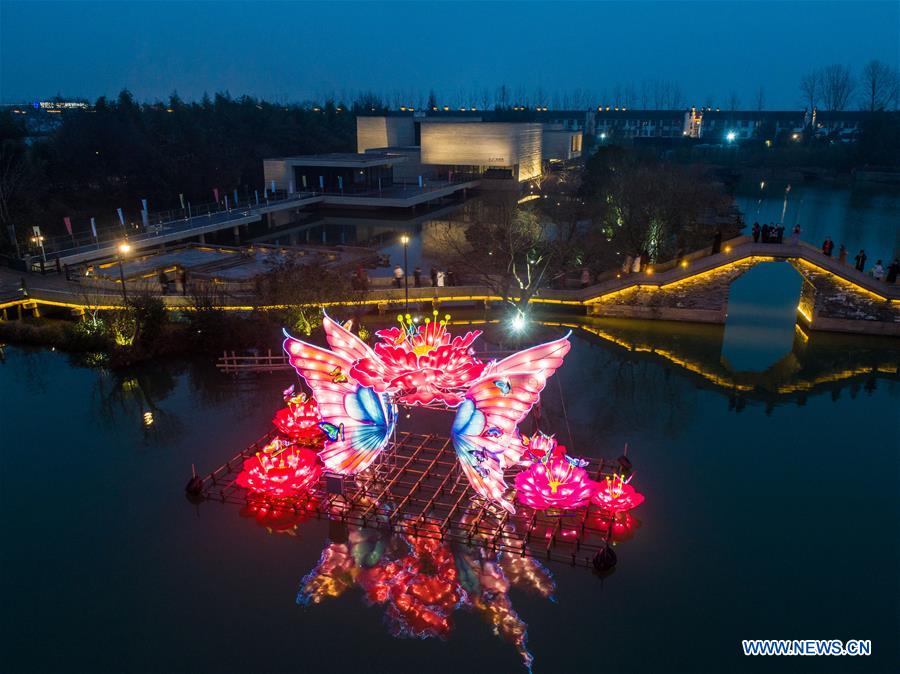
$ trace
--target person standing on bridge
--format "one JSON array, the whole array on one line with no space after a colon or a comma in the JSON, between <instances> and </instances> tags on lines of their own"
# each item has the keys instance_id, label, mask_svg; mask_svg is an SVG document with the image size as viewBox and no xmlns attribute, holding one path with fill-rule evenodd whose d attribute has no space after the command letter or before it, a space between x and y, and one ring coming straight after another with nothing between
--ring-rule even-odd
<instances>
[{"instance_id":1,"label":"person standing on bridge","mask_svg":"<svg viewBox=\"0 0 900 674\"><path fill-rule=\"evenodd\" d=\"M830 237L826 237L825 241L823 242L822 249L823 254L829 257L831 257L834 245Z\"/></svg>"},{"instance_id":2,"label":"person standing on bridge","mask_svg":"<svg viewBox=\"0 0 900 674\"><path fill-rule=\"evenodd\" d=\"M416 266L414 270L414 287L421 287L421 279L422 271L420 267Z\"/></svg>"},{"instance_id":3,"label":"person standing on bridge","mask_svg":"<svg viewBox=\"0 0 900 674\"><path fill-rule=\"evenodd\" d=\"M394 281L397 288L402 288L405 275L403 268L398 264L393 271Z\"/></svg>"},{"instance_id":4,"label":"person standing on bridge","mask_svg":"<svg viewBox=\"0 0 900 674\"><path fill-rule=\"evenodd\" d=\"M839 249L839 261L842 265L847 263L847 251L845 246L842 242Z\"/></svg>"},{"instance_id":5,"label":"person standing on bridge","mask_svg":"<svg viewBox=\"0 0 900 674\"><path fill-rule=\"evenodd\" d=\"M881 281L884 276L884 269L882 264L882 260L879 259L874 266L870 272L872 277L877 280Z\"/></svg>"},{"instance_id":6,"label":"person standing on bridge","mask_svg":"<svg viewBox=\"0 0 900 674\"><path fill-rule=\"evenodd\" d=\"M760 226L758 222L754 222L752 229L752 236L754 244L759 242L761 230Z\"/></svg>"},{"instance_id":7,"label":"person standing on bridge","mask_svg":"<svg viewBox=\"0 0 900 674\"><path fill-rule=\"evenodd\" d=\"M867 258L865 252L862 248L855 258L855 267L858 271L863 272Z\"/></svg>"},{"instance_id":8,"label":"person standing on bridge","mask_svg":"<svg viewBox=\"0 0 900 674\"><path fill-rule=\"evenodd\" d=\"M793 227L790 241L790 245L795 246L799 245L800 239L801 229L799 223Z\"/></svg>"},{"instance_id":9,"label":"person standing on bridge","mask_svg":"<svg viewBox=\"0 0 900 674\"><path fill-rule=\"evenodd\" d=\"M434 266L431 267L430 273L431 283L432 287L437 287L437 276L438 272Z\"/></svg>"},{"instance_id":10,"label":"person standing on bridge","mask_svg":"<svg viewBox=\"0 0 900 674\"><path fill-rule=\"evenodd\" d=\"M896 257L893 262L888 266L886 278L886 282L890 284L896 283L897 277L900 272L900 261Z\"/></svg>"}]
</instances>

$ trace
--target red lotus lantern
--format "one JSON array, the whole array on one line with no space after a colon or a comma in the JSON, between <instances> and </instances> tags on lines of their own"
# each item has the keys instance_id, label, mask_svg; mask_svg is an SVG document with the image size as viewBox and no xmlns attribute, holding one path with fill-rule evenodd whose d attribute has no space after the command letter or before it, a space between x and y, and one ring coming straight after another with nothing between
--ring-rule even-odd
<instances>
[{"instance_id":1,"label":"red lotus lantern","mask_svg":"<svg viewBox=\"0 0 900 674\"><path fill-rule=\"evenodd\" d=\"M307 492L319 479L322 469L314 452L277 439L271 442L260 452L244 461L243 469L236 479L238 485L253 492L275 497L288 497Z\"/></svg>"},{"instance_id":2,"label":"red lotus lantern","mask_svg":"<svg viewBox=\"0 0 900 674\"><path fill-rule=\"evenodd\" d=\"M537 436L542 454L534 460L530 467L516 475L515 484L517 491L517 500L527 506L540 510L555 508L568 510L578 508L586 504L590 498L596 486L584 469L585 461L567 455L564 446L557 444L554 438L541 434ZM529 445L530 449L534 439Z\"/></svg>"},{"instance_id":3,"label":"red lotus lantern","mask_svg":"<svg viewBox=\"0 0 900 674\"><path fill-rule=\"evenodd\" d=\"M644 500L644 496L636 491L629 483L631 477L627 480L621 475L616 474L612 476L606 476L605 480L600 482L592 498L593 503L608 511L615 513L628 511L640 505Z\"/></svg>"},{"instance_id":4,"label":"red lotus lantern","mask_svg":"<svg viewBox=\"0 0 900 674\"><path fill-rule=\"evenodd\" d=\"M462 401L465 388L482 374L486 364L472 355L471 346L481 331L472 331L461 337L451 337L446 328L449 315L439 322L434 310L434 320L426 319L423 327L413 321L410 315L398 315L400 326L375 333L382 341L374 346L374 352L378 358L368 357L356 361L351 370L351 376L364 386L372 387L377 393L388 392L397 394L397 402L426 405L435 401L454 407Z\"/></svg>"},{"instance_id":5,"label":"red lotus lantern","mask_svg":"<svg viewBox=\"0 0 900 674\"><path fill-rule=\"evenodd\" d=\"M303 394L294 395L292 386L286 393L285 397L286 407L279 410L275 415L272 422L281 434L296 444L314 448L320 448L324 441L324 436L317 424L322 421L319 414L317 402L314 398L310 398Z\"/></svg>"}]
</instances>

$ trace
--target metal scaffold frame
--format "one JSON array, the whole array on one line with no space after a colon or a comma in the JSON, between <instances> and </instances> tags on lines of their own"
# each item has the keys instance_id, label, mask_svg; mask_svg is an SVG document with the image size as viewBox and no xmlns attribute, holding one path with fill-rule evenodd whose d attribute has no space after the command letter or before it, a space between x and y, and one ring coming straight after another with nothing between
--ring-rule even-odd
<instances>
[{"instance_id":1,"label":"metal scaffold frame","mask_svg":"<svg viewBox=\"0 0 900 674\"><path fill-rule=\"evenodd\" d=\"M362 527L483 547L495 552L506 552L589 567L593 556L608 545L616 515L592 503L579 509L560 512L535 510L517 503L514 515L480 497L470 486L460 468L450 438L436 435L398 432L376 462L366 470L354 476L323 475L309 492L300 496L275 500L249 492L235 483L244 461L259 452L277 433L272 430L201 480L203 500L247 506L264 500L269 509L295 513L306 512L316 517ZM622 471L619 462L603 459L590 459L586 469L591 477L599 481ZM510 471L506 480L510 483L514 471Z\"/></svg>"}]
</instances>

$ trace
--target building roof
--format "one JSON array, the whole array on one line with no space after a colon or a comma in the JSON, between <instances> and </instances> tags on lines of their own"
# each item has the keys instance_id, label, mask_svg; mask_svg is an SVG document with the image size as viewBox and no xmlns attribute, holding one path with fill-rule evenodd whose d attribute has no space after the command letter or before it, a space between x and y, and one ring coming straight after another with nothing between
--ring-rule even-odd
<instances>
[{"instance_id":1,"label":"building roof","mask_svg":"<svg viewBox=\"0 0 900 674\"><path fill-rule=\"evenodd\" d=\"M621 119L649 119L672 118L681 120L688 111L679 109L632 109L609 109L597 110L595 114L598 121L604 118Z\"/></svg>"},{"instance_id":2,"label":"building roof","mask_svg":"<svg viewBox=\"0 0 900 674\"><path fill-rule=\"evenodd\" d=\"M763 121L764 120L789 119L803 119L807 113L803 110L772 111L766 110L708 110L710 111L700 111L704 119L750 119Z\"/></svg>"},{"instance_id":3,"label":"building roof","mask_svg":"<svg viewBox=\"0 0 900 674\"><path fill-rule=\"evenodd\" d=\"M349 167L360 168L389 165L403 161L402 157L378 153L327 153L321 154L274 158L267 161L282 161L297 166Z\"/></svg>"}]
</instances>

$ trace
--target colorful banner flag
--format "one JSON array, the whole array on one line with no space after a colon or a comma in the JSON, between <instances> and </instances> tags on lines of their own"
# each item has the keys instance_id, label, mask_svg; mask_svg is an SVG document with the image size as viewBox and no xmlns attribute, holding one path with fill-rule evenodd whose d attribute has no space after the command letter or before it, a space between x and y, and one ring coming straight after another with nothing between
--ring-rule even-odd
<instances>
[{"instance_id":1,"label":"colorful banner flag","mask_svg":"<svg viewBox=\"0 0 900 674\"><path fill-rule=\"evenodd\" d=\"M91 216L90 220L91 228L93 236L96 240L98 240L98 236L97 234L95 218Z\"/></svg>"},{"instance_id":2,"label":"colorful banner flag","mask_svg":"<svg viewBox=\"0 0 900 674\"><path fill-rule=\"evenodd\" d=\"M341 191L343 191L343 178L342 176L338 176L338 186Z\"/></svg>"},{"instance_id":3,"label":"colorful banner flag","mask_svg":"<svg viewBox=\"0 0 900 674\"><path fill-rule=\"evenodd\" d=\"M148 211L145 209L141 211L142 221L143 226L145 230L149 227L149 216Z\"/></svg>"},{"instance_id":4,"label":"colorful banner flag","mask_svg":"<svg viewBox=\"0 0 900 674\"><path fill-rule=\"evenodd\" d=\"M227 193L224 197L224 202L226 211L229 210L229 205L228 196Z\"/></svg>"},{"instance_id":5,"label":"colorful banner flag","mask_svg":"<svg viewBox=\"0 0 900 674\"><path fill-rule=\"evenodd\" d=\"M295 181L291 180L289 182L289 194L293 194L294 192L294 182Z\"/></svg>"},{"instance_id":6,"label":"colorful banner flag","mask_svg":"<svg viewBox=\"0 0 900 674\"><path fill-rule=\"evenodd\" d=\"M64 216L64 223L68 232L70 236L73 236L72 224L71 223L70 217L66 216L65 218Z\"/></svg>"},{"instance_id":7,"label":"colorful banner flag","mask_svg":"<svg viewBox=\"0 0 900 674\"><path fill-rule=\"evenodd\" d=\"M269 193L268 188L264 188L264 198L267 202L269 198Z\"/></svg>"},{"instance_id":8,"label":"colorful banner flag","mask_svg":"<svg viewBox=\"0 0 900 674\"><path fill-rule=\"evenodd\" d=\"M276 191L275 181L273 180L271 180L271 189L270 191L274 194Z\"/></svg>"},{"instance_id":9,"label":"colorful banner flag","mask_svg":"<svg viewBox=\"0 0 900 674\"><path fill-rule=\"evenodd\" d=\"M258 190L255 189L254 191L255 201L256 205L259 205L259 199Z\"/></svg>"},{"instance_id":10,"label":"colorful banner flag","mask_svg":"<svg viewBox=\"0 0 900 674\"><path fill-rule=\"evenodd\" d=\"M214 199L217 204L219 203L219 189L214 187L213 191Z\"/></svg>"},{"instance_id":11,"label":"colorful banner flag","mask_svg":"<svg viewBox=\"0 0 900 674\"><path fill-rule=\"evenodd\" d=\"M307 178L306 174L303 174L302 177L302 185L305 190L307 187Z\"/></svg>"},{"instance_id":12,"label":"colorful banner flag","mask_svg":"<svg viewBox=\"0 0 900 674\"><path fill-rule=\"evenodd\" d=\"M320 175L319 178L319 185L320 189L324 191L324 177Z\"/></svg>"},{"instance_id":13,"label":"colorful banner flag","mask_svg":"<svg viewBox=\"0 0 900 674\"><path fill-rule=\"evenodd\" d=\"M418 177L418 185L421 189L423 186L423 178L420 174Z\"/></svg>"},{"instance_id":14,"label":"colorful banner flag","mask_svg":"<svg viewBox=\"0 0 900 674\"><path fill-rule=\"evenodd\" d=\"M117 208L117 212L120 222L123 227L125 226L125 221L124 217L123 210L122 208Z\"/></svg>"},{"instance_id":15,"label":"colorful banner flag","mask_svg":"<svg viewBox=\"0 0 900 674\"><path fill-rule=\"evenodd\" d=\"M148 211L148 203L147 199L141 199L142 206L142 210L144 211Z\"/></svg>"},{"instance_id":16,"label":"colorful banner flag","mask_svg":"<svg viewBox=\"0 0 900 674\"><path fill-rule=\"evenodd\" d=\"M185 209L184 193L179 193L179 197L182 209Z\"/></svg>"},{"instance_id":17,"label":"colorful banner flag","mask_svg":"<svg viewBox=\"0 0 900 674\"><path fill-rule=\"evenodd\" d=\"M233 189L234 200L234 204L236 208L239 203L239 197L237 189Z\"/></svg>"}]
</instances>

